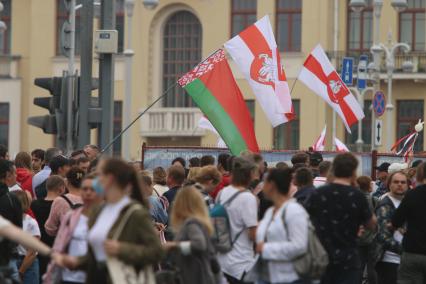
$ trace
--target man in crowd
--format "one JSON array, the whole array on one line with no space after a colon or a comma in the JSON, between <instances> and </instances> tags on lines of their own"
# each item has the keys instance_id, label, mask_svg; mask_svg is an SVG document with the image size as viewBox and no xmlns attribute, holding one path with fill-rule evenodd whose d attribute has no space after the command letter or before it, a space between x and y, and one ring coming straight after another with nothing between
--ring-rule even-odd
<instances>
[{"instance_id":1,"label":"man in crowd","mask_svg":"<svg viewBox=\"0 0 426 284\"><path fill-rule=\"evenodd\" d=\"M291 161L291 162L294 168L297 164L300 167L309 167L310 163L309 159L309 155L305 152L298 152L292 156Z\"/></svg>"},{"instance_id":2,"label":"man in crowd","mask_svg":"<svg viewBox=\"0 0 426 284\"><path fill-rule=\"evenodd\" d=\"M311 152L313 153L309 153L310 167L311 170L314 178L319 176L319 164L323 161L323 157L321 153L317 152Z\"/></svg>"},{"instance_id":3,"label":"man in crowd","mask_svg":"<svg viewBox=\"0 0 426 284\"><path fill-rule=\"evenodd\" d=\"M87 156L90 160L91 161L95 160L99 154L100 152L100 150L98 146L90 144L91 145L88 145L84 146L83 150Z\"/></svg>"},{"instance_id":4,"label":"man in crowd","mask_svg":"<svg viewBox=\"0 0 426 284\"><path fill-rule=\"evenodd\" d=\"M88 173L88 170L90 166L90 161L88 157L80 157L77 161L76 165L86 173Z\"/></svg>"},{"instance_id":5,"label":"man in crowd","mask_svg":"<svg viewBox=\"0 0 426 284\"><path fill-rule=\"evenodd\" d=\"M4 183L8 186L10 192L17 190L22 190L21 186L17 183L17 177L16 168L14 164L10 161L6 160L8 164L9 170L6 175L4 179Z\"/></svg>"},{"instance_id":6,"label":"man in crowd","mask_svg":"<svg viewBox=\"0 0 426 284\"><path fill-rule=\"evenodd\" d=\"M5 145L0 144L0 159L2 159L9 160L9 156L8 149Z\"/></svg>"},{"instance_id":7,"label":"man in crowd","mask_svg":"<svg viewBox=\"0 0 426 284\"><path fill-rule=\"evenodd\" d=\"M297 187L298 188L296 193L295 193L293 197L297 199L297 200L300 204L304 205L306 201L315 190L315 188L313 185L313 176L312 172L309 168L303 167L298 169L297 169L294 175L294 183Z\"/></svg>"},{"instance_id":8,"label":"man in crowd","mask_svg":"<svg viewBox=\"0 0 426 284\"><path fill-rule=\"evenodd\" d=\"M194 157L190 159L189 160L189 168L196 167L200 167L200 159L198 157Z\"/></svg>"},{"instance_id":9,"label":"man in crowd","mask_svg":"<svg viewBox=\"0 0 426 284\"><path fill-rule=\"evenodd\" d=\"M206 156L202 156L200 160L200 167L208 166L211 165L215 165L215 158L213 156L209 155L204 155Z\"/></svg>"},{"instance_id":10,"label":"man in crowd","mask_svg":"<svg viewBox=\"0 0 426 284\"><path fill-rule=\"evenodd\" d=\"M218 186L215 189L211 194L212 198L215 199L217 195L222 189L230 184L229 161L230 155L225 153L221 153L223 154L219 154L217 167L219 171L222 175L222 179Z\"/></svg>"},{"instance_id":11,"label":"man in crowd","mask_svg":"<svg viewBox=\"0 0 426 284\"><path fill-rule=\"evenodd\" d=\"M355 181L358 164L356 157L349 153L340 154L334 159L332 167L332 172L334 179L332 183L316 189L306 203L306 208L316 229L317 234L326 250L330 261L325 274L323 276L322 283L333 284L360 284L362 273L360 266L360 260L358 252L357 239L358 232L361 225L369 229L373 229L376 224L376 220L370 209L364 196L360 191L352 186Z\"/></svg>"},{"instance_id":12,"label":"man in crowd","mask_svg":"<svg viewBox=\"0 0 426 284\"><path fill-rule=\"evenodd\" d=\"M41 149L36 149L31 152L31 160L32 158L31 164L33 173L36 174L41 171L44 161L45 151Z\"/></svg>"},{"instance_id":13,"label":"man in crowd","mask_svg":"<svg viewBox=\"0 0 426 284\"><path fill-rule=\"evenodd\" d=\"M169 168L167 175L167 185L170 189L164 193L163 196L166 197L169 203L169 208L171 208L175 197L178 191L182 186L183 183L185 179L185 171L183 167L179 165L174 165Z\"/></svg>"},{"instance_id":14,"label":"man in crowd","mask_svg":"<svg viewBox=\"0 0 426 284\"><path fill-rule=\"evenodd\" d=\"M32 187L34 195L35 196L36 196L35 192L35 188L45 181L50 175L51 173L51 169L49 165L50 162L53 158L62 154L61 150L57 148L50 148L46 150L44 158L44 165L43 169L33 176Z\"/></svg>"},{"instance_id":15,"label":"man in crowd","mask_svg":"<svg viewBox=\"0 0 426 284\"><path fill-rule=\"evenodd\" d=\"M327 182L327 178L329 174L331 167L332 163L329 161L322 161L319 165L319 176L315 177L313 183L316 188L326 184Z\"/></svg>"},{"instance_id":16,"label":"man in crowd","mask_svg":"<svg viewBox=\"0 0 426 284\"><path fill-rule=\"evenodd\" d=\"M374 197L379 198L384 194L387 192L387 183L388 171L390 164L391 163L384 162L374 169L378 170L377 171L376 173L377 177L376 184L377 188L373 194Z\"/></svg>"},{"instance_id":17,"label":"man in crowd","mask_svg":"<svg viewBox=\"0 0 426 284\"><path fill-rule=\"evenodd\" d=\"M63 178L65 178L70 168L70 160L65 157L61 155L55 157L51 160L49 164L51 171L51 175L58 175L62 177ZM42 199L46 197L47 193L46 182L47 178L43 183L36 187L35 192L37 199Z\"/></svg>"}]
</instances>

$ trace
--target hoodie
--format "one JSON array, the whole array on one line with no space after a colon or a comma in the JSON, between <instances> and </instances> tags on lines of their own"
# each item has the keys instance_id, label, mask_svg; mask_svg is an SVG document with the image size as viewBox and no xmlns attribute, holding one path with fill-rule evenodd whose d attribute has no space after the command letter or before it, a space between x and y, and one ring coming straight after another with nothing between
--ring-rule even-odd
<instances>
[{"instance_id":1,"label":"hoodie","mask_svg":"<svg viewBox=\"0 0 426 284\"><path fill-rule=\"evenodd\" d=\"M23 190L30 192L32 197L33 197L32 186L32 172L29 170L25 168L17 168L16 170L17 176L16 180L20 185Z\"/></svg>"}]
</instances>

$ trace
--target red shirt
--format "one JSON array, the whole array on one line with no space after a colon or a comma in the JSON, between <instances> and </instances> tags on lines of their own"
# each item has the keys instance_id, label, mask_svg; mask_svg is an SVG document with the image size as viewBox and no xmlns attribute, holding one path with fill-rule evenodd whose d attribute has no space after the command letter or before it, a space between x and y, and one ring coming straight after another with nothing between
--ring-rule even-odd
<instances>
[{"instance_id":1,"label":"red shirt","mask_svg":"<svg viewBox=\"0 0 426 284\"><path fill-rule=\"evenodd\" d=\"M230 185L230 175L228 174L224 174L221 181L215 189L215 190L210 193L213 199L216 199L216 197L221 190L225 187L229 185Z\"/></svg>"}]
</instances>

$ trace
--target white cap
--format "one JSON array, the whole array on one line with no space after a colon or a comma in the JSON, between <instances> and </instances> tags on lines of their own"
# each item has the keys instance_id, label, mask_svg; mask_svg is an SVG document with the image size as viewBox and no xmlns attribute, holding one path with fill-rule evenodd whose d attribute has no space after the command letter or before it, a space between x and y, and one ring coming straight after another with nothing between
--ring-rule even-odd
<instances>
[{"instance_id":1,"label":"white cap","mask_svg":"<svg viewBox=\"0 0 426 284\"><path fill-rule=\"evenodd\" d=\"M396 172L404 170L408 168L408 164L406 163L393 163L389 166L388 171L388 173L391 174L395 172Z\"/></svg>"}]
</instances>

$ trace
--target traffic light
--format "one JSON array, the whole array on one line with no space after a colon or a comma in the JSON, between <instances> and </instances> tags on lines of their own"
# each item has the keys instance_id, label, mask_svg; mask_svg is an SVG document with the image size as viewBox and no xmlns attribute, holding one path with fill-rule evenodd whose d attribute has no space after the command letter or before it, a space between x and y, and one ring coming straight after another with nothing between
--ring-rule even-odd
<instances>
[{"instance_id":1,"label":"traffic light","mask_svg":"<svg viewBox=\"0 0 426 284\"><path fill-rule=\"evenodd\" d=\"M61 77L53 77L49 78L37 78L34 80L34 84L44 89L48 90L52 97L40 97L34 98L34 104L40 107L47 109L49 112L49 114L42 116L37 116L29 117L27 121L31 125L35 126L42 129L44 133L51 134L57 134L58 132L57 113L60 108L60 104L62 92L64 89L65 79Z\"/></svg>"}]
</instances>

